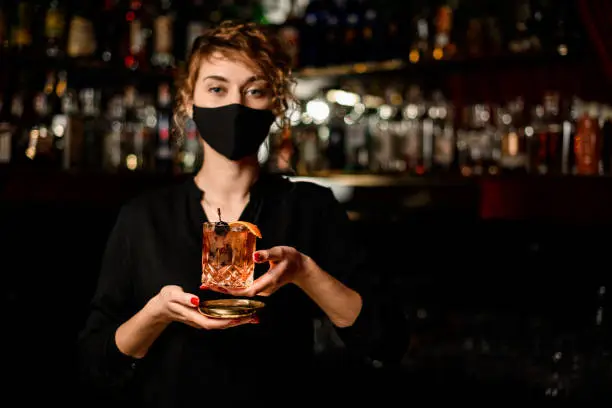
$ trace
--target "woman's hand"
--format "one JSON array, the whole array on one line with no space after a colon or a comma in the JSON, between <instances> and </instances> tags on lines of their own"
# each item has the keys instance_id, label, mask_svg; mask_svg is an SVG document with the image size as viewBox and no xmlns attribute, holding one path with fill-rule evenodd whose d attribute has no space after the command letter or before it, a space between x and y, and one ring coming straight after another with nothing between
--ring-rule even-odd
<instances>
[{"instance_id":1,"label":"woman's hand","mask_svg":"<svg viewBox=\"0 0 612 408\"><path fill-rule=\"evenodd\" d=\"M256 263L261 263L270 262L270 267L268 271L253 282L252 286L247 289L225 289L224 292L235 296L243 296L252 297L256 295L267 297L288 283L295 283L296 281L305 270L305 265L308 258L294 248L285 246L278 246L267 250L263 250L255 252L253 258Z\"/></svg>"},{"instance_id":2,"label":"woman's hand","mask_svg":"<svg viewBox=\"0 0 612 408\"><path fill-rule=\"evenodd\" d=\"M258 263L270 262L269 270L253 282L252 286L246 289L233 289L217 287L201 287L201 289L208 289L236 296L252 297L257 295L262 296L269 296L287 283L293 283L315 302L330 319L333 324L338 327L347 327L353 324L361 312L363 302L360 294L332 276L321 268L309 257L301 253L294 248L284 246L280 246L265 250L257 251L254 255L254 261Z\"/></svg>"},{"instance_id":3,"label":"woman's hand","mask_svg":"<svg viewBox=\"0 0 612 408\"><path fill-rule=\"evenodd\" d=\"M169 285L162 288L158 295L157 295L150 300L146 307L153 316L155 320L168 324L173 321L178 321L199 329L224 329L250 323L255 324L259 323L258 317L254 316L236 319L224 319L210 318L201 314L198 310L199 302L199 298L193 294L185 293L181 287L173 285Z\"/></svg>"}]
</instances>

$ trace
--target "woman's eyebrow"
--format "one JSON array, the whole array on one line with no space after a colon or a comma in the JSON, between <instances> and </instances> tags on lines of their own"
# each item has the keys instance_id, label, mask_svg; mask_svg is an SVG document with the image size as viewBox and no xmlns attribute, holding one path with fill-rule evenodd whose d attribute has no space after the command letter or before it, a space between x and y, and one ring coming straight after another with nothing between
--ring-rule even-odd
<instances>
[{"instance_id":1,"label":"woman's eyebrow","mask_svg":"<svg viewBox=\"0 0 612 408\"><path fill-rule=\"evenodd\" d=\"M252 82L265 81L265 80L263 77L259 76L252 76L246 81L245 82L243 86L244 86L254 83Z\"/></svg>"},{"instance_id":2,"label":"woman's eyebrow","mask_svg":"<svg viewBox=\"0 0 612 408\"><path fill-rule=\"evenodd\" d=\"M203 78L203 81L209 80L216 80L220 82L229 83L230 81L229 79L220 75L210 75ZM262 81L267 81L261 76L259 76L255 75L247 79L241 87L245 87L255 82Z\"/></svg>"},{"instance_id":3,"label":"woman's eyebrow","mask_svg":"<svg viewBox=\"0 0 612 408\"><path fill-rule=\"evenodd\" d=\"M223 82L228 82L230 81L226 78L222 76L218 75L211 75L207 76L203 79L204 81L210 79L211 79Z\"/></svg>"}]
</instances>

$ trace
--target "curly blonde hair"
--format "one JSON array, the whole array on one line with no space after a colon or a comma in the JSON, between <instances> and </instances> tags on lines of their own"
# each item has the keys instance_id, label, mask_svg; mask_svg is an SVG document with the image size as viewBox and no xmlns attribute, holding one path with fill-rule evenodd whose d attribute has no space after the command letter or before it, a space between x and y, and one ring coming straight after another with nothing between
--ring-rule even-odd
<instances>
[{"instance_id":1,"label":"curly blonde hair","mask_svg":"<svg viewBox=\"0 0 612 408\"><path fill-rule=\"evenodd\" d=\"M279 38L264 27L252 22L245 23L230 21L226 21L197 38L194 42L185 72L178 78L174 118L175 130L182 136L188 117L188 106L193 99L193 95L202 62L215 53L219 53L228 58L238 58L253 64L259 69L271 88L273 96L272 109L280 121L279 127L287 126L285 114L292 102L297 102L292 91L292 86L295 81L292 75L292 60Z\"/></svg>"}]
</instances>

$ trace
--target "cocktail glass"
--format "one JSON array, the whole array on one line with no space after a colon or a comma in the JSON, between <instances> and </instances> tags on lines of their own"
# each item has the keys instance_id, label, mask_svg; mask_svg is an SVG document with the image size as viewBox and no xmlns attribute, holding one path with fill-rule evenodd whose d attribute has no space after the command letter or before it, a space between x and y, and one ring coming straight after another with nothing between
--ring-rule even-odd
<instances>
[{"instance_id":1,"label":"cocktail glass","mask_svg":"<svg viewBox=\"0 0 612 408\"><path fill-rule=\"evenodd\" d=\"M218 222L206 222L203 226L202 271L202 286L234 289L244 289L252 286L254 274L254 265L253 256L256 246L256 239L261 236L258 229L252 224L241 222L224 223Z\"/></svg>"}]
</instances>

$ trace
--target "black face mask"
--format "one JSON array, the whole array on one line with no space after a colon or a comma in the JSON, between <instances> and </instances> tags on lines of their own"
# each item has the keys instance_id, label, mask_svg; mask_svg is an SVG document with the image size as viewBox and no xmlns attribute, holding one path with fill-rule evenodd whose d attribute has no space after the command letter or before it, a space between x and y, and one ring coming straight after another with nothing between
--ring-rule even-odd
<instances>
[{"instance_id":1,"label":"black face mask","mask_svg":"<svg viewBox=\"0 0 612 408\"><path fill-rule=\"evenodd\" d=\"M220 154L231 160L239 160L249 156L257 154L260 146L268 135L276 116L269 110L262 110L250 108L241 104L232 104L215 108L204 108L193 105L193 119L198 130L204 141Z\"/></svg>"}]
</instances>

